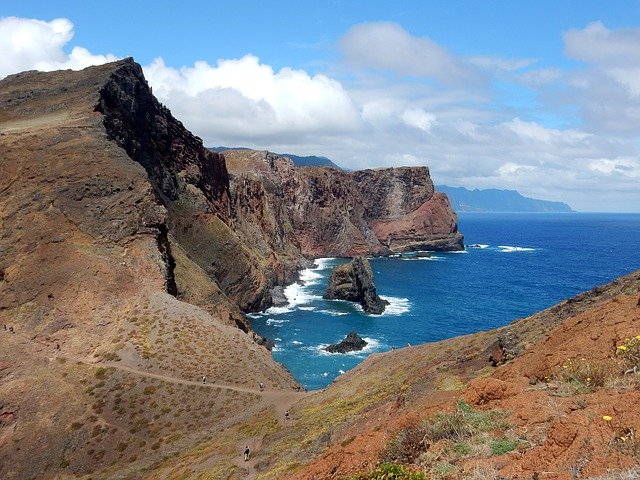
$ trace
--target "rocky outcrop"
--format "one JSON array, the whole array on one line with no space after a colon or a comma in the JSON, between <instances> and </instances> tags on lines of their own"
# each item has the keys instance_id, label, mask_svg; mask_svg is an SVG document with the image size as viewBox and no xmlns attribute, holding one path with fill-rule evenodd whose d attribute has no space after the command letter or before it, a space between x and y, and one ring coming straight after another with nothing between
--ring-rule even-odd
<instances>
[{"instance_id":1,"label":"rocky outcrop","mask_svg":"<svg viewBox=\"0 0 640 480\"><path fill-rule=\"evenodd\" d=\"M389 302L380 298L377 294L373 279L373 273L370 265L367 259L363 257L356 257L351 262L335 267L330 276L327 290L323 298L345 300L360 303L366 313L379 314L383 313Z\"/></svg>"},{"instance_id":2,"label":"rocky outcrop","mask_svg":"<svg viewBox=\"0 0 640 480\"><path fill-rule=\"evenodd\" d=\"M323 349L331 353L345 353L353 351L359 351L363 349L368 343L363 339L355 332L350 332L343 340L336 344L331 344Z\"/></svg>"}]
</instances>

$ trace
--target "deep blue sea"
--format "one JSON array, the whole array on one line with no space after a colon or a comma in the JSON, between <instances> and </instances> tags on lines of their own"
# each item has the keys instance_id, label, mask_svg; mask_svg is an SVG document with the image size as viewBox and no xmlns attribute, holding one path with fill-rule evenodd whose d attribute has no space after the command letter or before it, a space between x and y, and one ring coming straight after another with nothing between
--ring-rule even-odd
<instances>
[{"instance_id":1,"label":"deep blue sea","mask_svg":"<svg viewBox=\"0 0 640 480\"><path fill-rule=\"evenodd\" d=\"M366 315L359 306L349 302L322 300L330 269L346 259L317 259L317 267L300 272L304 285L293 284L284 291L290 303L285 307L272 308L261 314L252 315L252 325L257 332L275 341L273 356L290 370L299 382L310 389L324 388L337 376L355 366L370 354L409 344L414 345L501 326L555 304L562 300L640 268L640 214L597 214L593 213L527 214L463 213L458 216L460 230L465 236L466 251L455 253L434 253L428 258L407 257L370 259L378 294L392 302L383 315ZM370 343L363 351L347 354L331 354L321 349L328 344L338 342L352 330Z\"/></svg>"}]
</instances>

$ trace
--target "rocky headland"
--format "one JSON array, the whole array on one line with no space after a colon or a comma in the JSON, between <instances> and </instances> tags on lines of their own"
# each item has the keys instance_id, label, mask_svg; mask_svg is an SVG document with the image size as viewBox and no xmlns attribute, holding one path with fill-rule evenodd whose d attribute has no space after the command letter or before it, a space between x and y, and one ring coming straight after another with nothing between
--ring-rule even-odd
<instances>
[{"instance_id":1,"label":"rocky headland","mask_svg":"<svg viewBox=\"0 0 640 480\"><path fill-rule=\"evenodd\" d=\"M333 269L330 275L326 292L322 297L331 300L345 300L358 303L361 305L366 313L377 314L383 313L389 302L379 297L374 282L373 272L369 262L365 257L358 256L348 263L337 266Z\"/></svg>"},{"instance_id":2,"label":"rocky headland","mask_svg":"<svg viewBox=\"0 0 640 480\"><path fill-rule=\"evenodd\" d=\"M375 211L367 202L368 181L325 167L294 168L290 160L264 152L241 151L228 157L211 152L155 99L139 65L129 59L77 71L25 72L3 78L0 85L0 323L5 325L0 354L0 477L8 479L88 475L106 479L118 468L140 472L166 455L188 449L234 423L246 421L279 398L294 401L297 383L261 344L270 345L252 331L244 312L260 310L283 300L279 287L295 280L299 269L316 256L372 254L396 248L373 233L374 222L402 219L433 199L432 184L426 168L373 170L363 175L377 183L378 199L387 206ZM449 218L431 222L450 225L448 249L463 248L452 210ZM421 245L428 229L427 225L415 239ZM410 238L401 248L413 248ZM262 381L268 394L256 388Z\"/></svg>"},{"instance_id":3,"label":"rocky headland","mask_svg":"<svg viewBox=\"0 0 640 480\"><path fill-rule=\"evenodd\" d=\"M298 269L317 256L357 256L403 251L463 248L455 216L445 196L435 192L426 167L343 172L321 167L294 168L289 159L264 152L231 150L223 156L207 151L153 96L138 64L129 59L80 71L24 72L0 81L0 322L0 451L0 479L42 479L308 479L369 478L382 462L392 462L393 468L455 479L519 479L632 478L637 475L640 390L633 357L640 348L640 272L630 275L500 329L374 355L321 392L306 393L261 344L243 313L283 301L279 286L295 280ZM440 418L465 426L465 437L433 434ZM239 453L249 443L252 460L243 462Z\"/></svg>"}]
</instances>

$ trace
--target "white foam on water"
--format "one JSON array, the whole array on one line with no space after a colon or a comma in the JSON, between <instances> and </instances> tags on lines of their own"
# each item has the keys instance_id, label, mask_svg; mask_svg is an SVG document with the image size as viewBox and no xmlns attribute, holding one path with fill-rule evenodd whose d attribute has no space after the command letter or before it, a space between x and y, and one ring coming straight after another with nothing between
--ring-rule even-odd
<instances>
[{"instance_id":1,"label":"white foam on water","mask_svg":"<svg viewBox=\"0 0 640 480\"><path fill-rule=\"evenodd\" d=\"M310 306L303 306L298 308L301 310L308 311L312 311L316 309L316 307Z\"/></svg>"},{"instance_id":2,"label":"white foam on water","mask_svg":"<svg viewBox=\"0 0 640 480\"><path fill-rule=\"evenodd\" d=\"M406 257L402 258L402 261L437 261L442 260L442 257L430 256L428 257Z\"/></svg>"},{"instance_id":3,"label":"white foam on water","mask_svg":"<svg viewBox=\"0 0 640 480\"><path fill-rule=\"evenodd\" d=\"M472 245L467 245L464 247L468 248L485 249L489 247L489 245L487 244L470 244Z\"/></svg>"},{"instance_id":4,"label":"white foam on water","mask_svg":"<svg viewBox=\"0 0 640 480\"><path fill-rule=\"evenodd\" d=\"M386 300L389 302L381 316L392 315L401 315L406 313L410 311L411 304L408 298L395 297L389 296L385 296L381 295L380 297L384 300Z\"/></svg>"},{"instance_id":5,"label":"white foam on water","mask_svg":"<svg viewBox=\"0 0 640 480\"><path fill-rule=\"evenodd\" d=\"M334 316L339 316L348 315L348 312L344 312L331 310L326 310L322 309L324 310L319 310L319 313L321 313Z\"/></svg>"},{"instance_id":6,"label":"white foam on water","mask_svg":"<svg viewBox=\"0 0 640 480\"><path fill-rule=\"evenodd\" d=\"M264 312L268 314L277 315L291 312L297 309L310 311L316 308L309 304L321 299L321 296L311 294L309 290L309 286L317 284L323 277L322 271L329 268L328 263L333 258L320 258L315 260L315 266L302 270L299 275L300 281L286 286L283 290L284 295L288 302L287 305L271 307Z\"/></svg>"},{"instance_id":7,"label":"white foam on water","mask_svg":"<svg viewBox=\"0 0 640 480\"><path fill-rule=\"evenodd\" d=\"M533 248L525 247L513 246L499 245L498 248L503 252L507 253L518 252L523 252L534 251L537 249Z\"/></svg>"},{"instance_id":8,"label":"white foam on water","mask_svg":"<svg viewBox=\"0 0 640 480\"><path fill-rule=\"evenodd\" d=\"M344 370L340 369L338 371L339 374L344 374L345 372Z\"/></svg>"},{"instance_id":9,"label":"white foam on water","mask_svg":"<svg viewBox=\"0 0 640 480\"><path fill-rule=\"evenodd\" d=\"M295 345L301 345L304 343L302 342L297 340L293 340L291 343Z\"/></svg>"},{"instance_id":10,"label":"white foam on water","mask_svg":"<svg viewBox=\"0 0 640 480\"><path fill-rule=\"evenodd\" d=\"M268 318L266 322L267 325L281 325L285 323L289 323L289 321L285 319L280 319Z\"/></svg>"}]
</instances>

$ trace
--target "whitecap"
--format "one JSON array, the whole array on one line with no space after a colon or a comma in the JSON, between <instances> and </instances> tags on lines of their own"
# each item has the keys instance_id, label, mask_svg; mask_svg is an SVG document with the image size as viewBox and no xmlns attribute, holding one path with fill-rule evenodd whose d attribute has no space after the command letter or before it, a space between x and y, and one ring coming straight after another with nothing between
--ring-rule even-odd
<instances>
[{"instance_id":1,"label":"whitecap","mask_svg":"<svg viewBox=\"0 0 640 480\"><path fill-rule=\"evenodd\" d=\"M301 345L304 343L302 342L297 340L293 340L291 343L295 345Z\"/></svg>"},{"instance_id":2,"label":"whitecap","mask_svg":"<svg viewBox=\"0 0 640 480\"><path fill-rule=\"evenodd\" d=\"M316 307L310 306L303 306L298 308L301 310L308 311L312 311L316 309Z\"/></svg>"},{"instance_id":3,"label":"whitecap","mask_svg":"<svg viewBox=\"0 0 640 480\"><path fill-rule=\"evenodd\" d=\"M507 253L518 252L530 251L534 251L537 249L533 248L525 247L513 246L499 245L498 248L503 252Z\"/></svg>"},{"instance_id":4,"label":"whitecap","mask_svg":"<svg viewBox=\"0 0 640 480\"><path fill-rule=\"evenodd\" d=\"M384 300L386 300L390 303L386 307L382 315L401 315L406 313L410 311L411 304L408 298L395 297L389 296L383 296L379 296Z\"/></svg>"},{"instance_id":5,"label":"whitecap","mask_svg":"<svg viewBox=\"0 0 640 480\"><path fill-rule=\"evenodd\" d=\"M345 372L344 370L340 369L338 371L339 374L344 374Z\"/></svg>"},{"instance_id":6,"label":"whitecap","mask_svg":"<svg viewBox=\"0 0 640 480\"><path fill-rule=\"evenodd\" d=\"M289 321L285 319L282 319L268 318L266 322L267 325L281 325L285 323L289 323Z\"/></svg>"},{"instance_id":7,"label":"whitecap","mask_svg":"<svg viewBox=\"0 0 640 480\"><path fill-rule=\"evenodd\" d=\"M470 244L472 245L467 245L464 247L469 248L484 249L489 247L489 245L487 244Z\"/></svg>"},{"instance_id":8,"label":"whitecap","mask_svg":"<svg viewBox=\"0 0 640 480\"><path fill-rule=\"evenodd\" d=\"M331 310L319 310L319 313L321 313L334 316L339 316L348 315L348 312L337 311Z\"/></svg>"}]
</instances>

